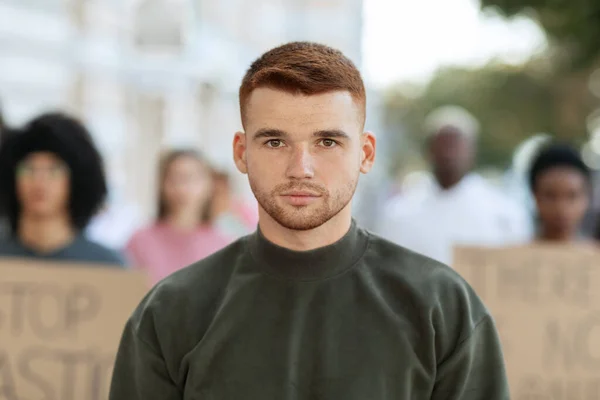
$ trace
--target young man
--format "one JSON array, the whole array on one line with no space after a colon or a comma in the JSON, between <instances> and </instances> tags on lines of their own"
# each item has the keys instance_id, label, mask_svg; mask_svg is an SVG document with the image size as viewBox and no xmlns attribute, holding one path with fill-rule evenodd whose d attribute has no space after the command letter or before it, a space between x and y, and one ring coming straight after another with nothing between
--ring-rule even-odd
<instances>
[{"instance_id":1,"label":"young man","mask_svg":"<svg viewBox=\"0 0 600 400\"><path fill-rule=\"evenodd\" d=\"M62 114L45 114L33 120L20 132L14 134L3 144L0 154L2 165L0 172L0 205L10 224L11 235L0 242L0 257L24 257L46 260L94 263L123 266L125 261L117 253L86 239L82 233L91 218L102 204L107 190L101 157L85 127L74 119Z\"/></svg>"},{"instance_id":2,"label":"young man","mask_svg":"<svg viewBox=\"0 0 600 400\"><path fill-rule=\"evenodd\" d=\"M509 398L500 344L491 316L471 288L452 269L375 237L356 226L351 217L351 202L360 173L368 173L375 159L375 137L363 131L365 119L365 91L359 71L342 53L322 45L302 42L287 44L269 51L252 64L240 87L240 105L244 132L236 133L232 148L236 165L248 178L259 205L259 230L206 259L165 279L148 294L126 325L115 365L110 400L255 399L300 400L467 399L496 400Z\"/></svg>"}]
</instances>

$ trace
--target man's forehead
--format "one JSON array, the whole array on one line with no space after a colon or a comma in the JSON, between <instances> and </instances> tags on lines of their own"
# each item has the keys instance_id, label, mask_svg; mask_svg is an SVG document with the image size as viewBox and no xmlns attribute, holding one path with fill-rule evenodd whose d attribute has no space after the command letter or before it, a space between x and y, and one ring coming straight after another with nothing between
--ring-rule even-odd
<instances>
[{"instance_id":1,"label":"man's forehead","mask_svg":"<svg viewBox=\"0 0 600 400\"><path fill-rule=\"evenodd\" d=\"M345 106L350 107L355 106L355 102L350 93L346 91L335 91L309 95L299 92L292 92L266 87L262 87L255 90L249 95L247 107L280 107L290 105L312 108L310 107L337 106L335 107Z\"/></svg>"},{"instance_id":2,"label":"man's forehead","mask_svg":"<svg viewBox=\"0 0 600 400\"><path fill-rule=\"evenodd\" d=\"M432 140L441 139L441 140L452 139L469 141L474 139L473 135L469 135L468 133L457 127L452 125L446 125L442 127L432 135Z\"/></svg>"},{"instance_id":3,"label":"man's forehead","mask_svg":"<svg viewBox=\"0 0 600 400\"><path fill-rule=\"evenodd\" d=\"M268 125L282 129L286 126L304 126L308 128L329 129L349 129L350 124L357 124L358 108L348 92L334 92L312 95L294 94L267 88L261 88L254 91L251 95L248 102L245 115L245 127L250 130L255 129L261 129ZM326 124L330 126L319 126Z\"/></svg>"}]
</instances>

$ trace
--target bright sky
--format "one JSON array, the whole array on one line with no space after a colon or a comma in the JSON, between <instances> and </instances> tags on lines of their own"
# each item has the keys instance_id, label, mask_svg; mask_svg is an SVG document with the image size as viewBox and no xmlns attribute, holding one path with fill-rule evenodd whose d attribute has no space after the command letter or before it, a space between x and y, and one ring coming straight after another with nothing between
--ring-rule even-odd
<instances>
[{"instance_id":1,"label":"bright sky","mask_svg":"<svg viewBox=\"0 0 600 400\"><path fill-rule=\"evenodd\" d=\"M519 63L524 61L533 53L542 49L545 45L545 37L539 27L529 19L519 18L507 22L502 17L480 13L477 0L364 0L365 20L363 42L363 68L367 81L378 88L399 81L427 81L438 67L445 65L480 65L495 57L499 57L509 63Z\"/></svg>"}]
</instances>

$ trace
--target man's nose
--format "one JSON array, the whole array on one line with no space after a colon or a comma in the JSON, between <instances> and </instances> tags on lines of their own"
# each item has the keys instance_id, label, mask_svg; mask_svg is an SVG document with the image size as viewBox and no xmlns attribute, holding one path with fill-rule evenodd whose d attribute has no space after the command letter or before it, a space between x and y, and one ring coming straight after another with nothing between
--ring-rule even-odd
<instances>
[{"instance_id":1,"label":"man's nose","mask_svg":"<svg viewBox=\"0 0 600 400\"><path fill-rule=\"evenodd\" d=\"M293 150L290 157L287 168L286 173L286 177L293 179L309 179L314 177L313 157L310 153L308 149L304 147L300 147Z\"/></svg>"}]
</instances>

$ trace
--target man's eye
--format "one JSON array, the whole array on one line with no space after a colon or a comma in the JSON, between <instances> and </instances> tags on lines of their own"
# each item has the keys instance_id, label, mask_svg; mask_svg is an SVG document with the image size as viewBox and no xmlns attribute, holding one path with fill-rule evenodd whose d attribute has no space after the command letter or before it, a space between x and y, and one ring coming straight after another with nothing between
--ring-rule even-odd
<instances>
[{"instance_id":1,"label":"man's eye","mask_svg":"<svg viewBox=\"0 0 600 400\"><path fill-rule=\"evenodd\" d=\"M276 139L272 139L267 142L267 145L272 148L277 148L282 146L283 144L284 143L280 140Z\"/></svg>"},{"instance_id":2,"label":"man's eye","mask_svg":"<svg viewBox=\"0 0 600 400\"><path fill-rule=\"evenodd\" d=\"M333 147L337 144L334 140L330 139L323 139L321 142L322 146L327 147Z\"/></svg>"}]
</instances>

